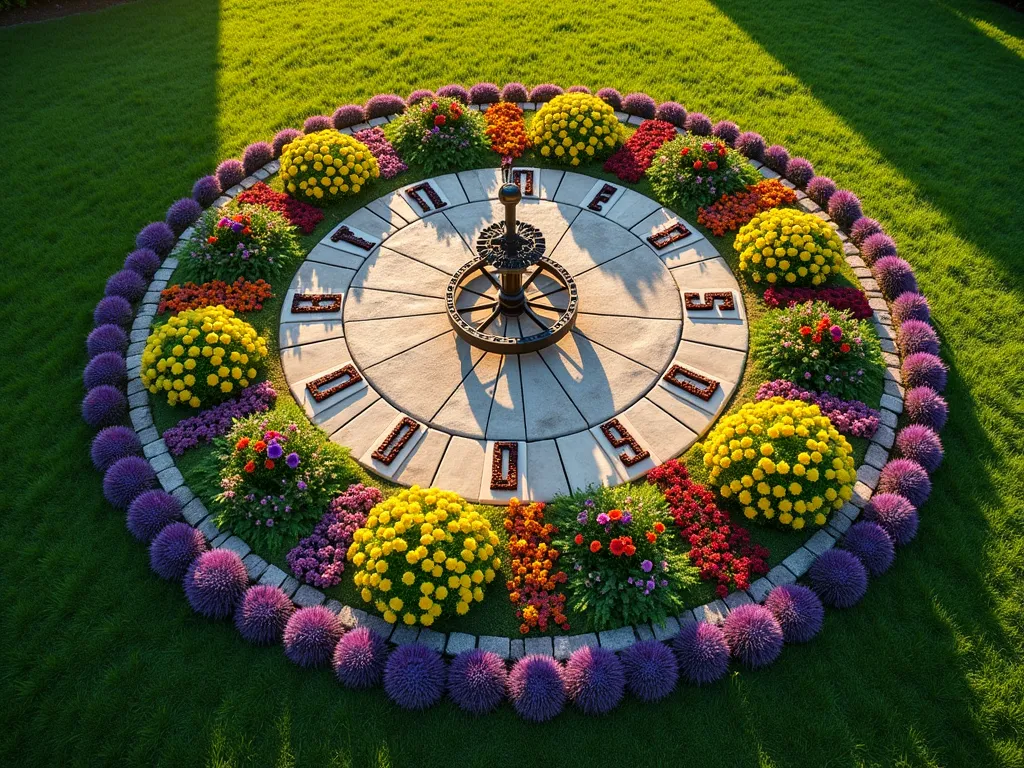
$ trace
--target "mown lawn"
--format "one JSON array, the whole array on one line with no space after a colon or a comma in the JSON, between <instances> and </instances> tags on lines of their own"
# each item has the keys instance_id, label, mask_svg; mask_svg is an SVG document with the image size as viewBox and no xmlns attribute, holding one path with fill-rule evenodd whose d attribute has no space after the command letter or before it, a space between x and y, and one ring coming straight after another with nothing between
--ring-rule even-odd
<instances>
[{"instance_id":1,"label":"mown lawn","mask_svg":"<svg viewBox=\"0 0 1024 768\"><path fill-rule=\"evenodd\" d=\"M561 0L461 4L226 1L142 0L92 15L0 31L0 174L5 186L0 242L0 350L4 479L0 516L0 762L6 765L539 765L835 765L1024 766L1024 459L1019 436L1024 424L1024 353L1020 183L1024 160L1024 18L989 2L846 3L610 2L586 7ZM545 726L528 726L510 711L473 721L446 704L414 717L395 710L379 691L353 695L327 674L298 671L277 652L244 647L231 626L198 620L174 587L149 575L146 556L105 501L85 451L90 434L77 417L91 308L137 233L222 158L307 116L384 91L480 80L575 83L643 90L763 133L860 195L867 210L895 236L929 297L951 369L946 457L916 540L855 610L828 614L824 635L808 647L790 647L766 673L738 672L709 690L683 688L659 706L629 702L602 721L567 712Z\"/></svg>"}]
</instances>

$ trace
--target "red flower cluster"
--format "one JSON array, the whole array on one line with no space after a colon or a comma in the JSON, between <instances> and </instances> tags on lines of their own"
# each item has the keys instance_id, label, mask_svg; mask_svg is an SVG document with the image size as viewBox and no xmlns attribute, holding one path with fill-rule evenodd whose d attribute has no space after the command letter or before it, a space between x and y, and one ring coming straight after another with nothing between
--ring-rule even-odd
<instances>
[{"instance_id":1,"label":"red flower cluster","mask_svg":"<svg viewBox=\"0 0 1024 768\"><path fill-rule=\"evenodd\" d=\"M447 121L449 113L452 120L456 121L461 118L463 111L461 103L456 100L453 100L448 110L448 115L444 108L437 102L433 102L430 106L430 112L434 113L433 124L438 127L443 126Z\"/></svg>"},{"instance_id":2,"label":"red flower cluster","mask_svg":"<svg viewBox=\"0 0 1024 768\"><path fill-rule=\"evenodd\" d=\"M506 584L512 604L516 607L516 616L521 619L520 632L526 634L535 628L547 632L550 621L567 631L571 628L565 613L565 594L555 594L558 585L566 582L567 576L557 568L557 562L561 553L550 545L557 528L549 523L544 523L544 503L534 503L525 505L514 499L507 509L504 526L509 535L512 578Z\"/></svg>"},{"instance_id":3,"label":"red flower cluster","mask_svg":"<svg viewBox=\"0 0 1024 768\"><path fill-rule=\"evenodd\" d=\"M313 232L324 216L323 211L314 206L291 197L281 192L277 192L261 181L241 193L235 198L239 203L261 205L280 213L294 226L307 235Z\"/></svg>"},{"instance_id":4,"label":"red flower cluster","mask_svg":"<svg viewBox=\"0 0 1024 768\"><path fill-rule=\"evenodd\" d=\"M659 120L645 120L621 148L608 158L604 165L604 170L613 173L622 180L632 183L638 182L650 165L658 149L665 143L675 138L677 134L674 127L670 123Z\"/></svg>"},{"instance_id":5,"label":"red flower cluster","mask_svg":"<svg viewBox=\"0 0 1024 768\"><path fill-rule=\"evenodd\" d=\"M796 200L795 192L782 184L778 179L766 179L748 187L745 191L724 195L712 205L698 210L698 223L709 228L717 236L722 236L728 231L735 231L748 222L761 211L791 203ZM694 168L700 167L695 163Z\"/></svg>"},{"instance_id":6,"label":"red flower cluster","mask_svg":"<svg viewBox=\"0 0 1024 768\"><path fill-rule=\"evenodd\" d=\"M180 285L172 285L162 291L157 313L162 314L166 312L176 313L194 308L222 305L231 310L242 313L260 311L263 307L263 303L272 297L272 289L270 284L261 279L251 282L240 277L230 285L223 281L217 280L197 285L191 282Z\"/></svg>"},{"instance_id":7,"label":"red flower cluster","mask_svg":"<svg viewBox=\"0 0 1024 768\"><path fill-rule=\"evenodd\" d=\"M871 318L873 312L864 293L857 288L847 286L826 288L782 287L771 286L765 292L763 298L766 305L771 308L790 307L810 301L824 301L836 310L848 310L852 317L859 320Z\"/></svg>"},{"instance_id":8,"label":"red flower cluster","mask_svg":"<svg viewBox=\"0 0 1024 768\"><path fill-rule=\"evenodd\" d=\"M762 575L768 572L767 559L770 553L764 546L751 543L749 533L745 528L732 524L728 513L719 509L715 504L713 494L702 485L691 480L684 465L677 460L671 460L649 472L648 480L656 484L664 494L681 535L692 546L689 554L691 561L699 570L702 579L717 581L716 592L719 597L725 597L731 588L746 589L750 585L752 575Z\"/></svg>"}]
</instances>

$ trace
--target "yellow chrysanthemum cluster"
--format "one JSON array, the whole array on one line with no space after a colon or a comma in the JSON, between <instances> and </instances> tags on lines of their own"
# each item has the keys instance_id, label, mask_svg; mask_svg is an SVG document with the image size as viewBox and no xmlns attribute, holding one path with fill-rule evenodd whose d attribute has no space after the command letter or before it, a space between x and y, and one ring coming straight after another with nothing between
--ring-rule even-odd
<instances>
[{"instance_id":1,"label":"yellow chrysanthemum cluster","mask_svg":"<svg viewBox=\"0 0 1024 768\"><path fill-rule=\"evenodd\" d=\"M569 93L556 97L543 106L536 114L529 128L529 136L532 143L544 157L575 166L588 159L605 156L625 141L625 129L615 116L613 108L601 99L591 95L580 93Z\"/></svg>"},{"instance_id":2,"label":"yellow chrysanthemum cluster","mask_svg":"<svg viewBox=\"0 0 1024 768\"><path fill-rule=\"evenodd\" d=\"M280 174L288 193L297 198L309 202L316 202L333 199L340 196L357 194L370 179L379 177L379 169L377 160L366 146L350 136L331 129L304 135L285 146L280 158Z\"/></svg>"},{"instance_id":3,"label":"yellow chrysanthemum cluster","mask_svg":"<svg viewBox=\"0 0 1024 768\"><path fill-rule=\"evenodd\" d=\"M487 520L459 496L452 492L413 486L375 506L369 514L365 526L355 532L346 557L358 568L353 577L364 602L372 603L388 622L428 626L453 610L460 615L467 614L472 603L484 600L484 586L492 581L502 562L494 556L499 540Z\"/></svg>"},{"instance_id":4,"label":"yellow chrysanthemum cluster","mask_svg":"<svg viewBox=\"0 0 1024 768\"><path fill-rule=\"evenodd\" d=\"M831 510L840 508L851 496L856 477L852 446L821 413L817 405L775 397L768 400L746 404L737 412L720 420L703 445L705 466L710 470L711 483L723 498L736 500L749 520L760 517L797 530L808 524L819 526L824 525Z\"/></svg>"},{"instance_id":5,"label":"yellow chrysanthemum cluster","mask_svg":"<svg viewBox=\"0 0 1024 768\"><path fill-rule=\"evenodd\" d=\"M754 282L783 283L798 285L821 285L839 270L843 262L843 246L835 230L826 222L809 213L783 208L774 208L757 215L740 229L734 242L734 248L740 254L739 269L749 273Z\"/></svg>"},{"instance_id":6,"label":"yellow chrysanthemum cluster","mask_svg":"<svg viewBox=\"0 0 1024 768\"><path fill-rule=\"evenodd\" d=\"M256 368L268 354L267 343L250 324L235 315L234 311L219 305L180 312L152 331L142 355L141 383L153 394L164 391L171 406L182 403L197 409L205 402L222 400L247 387L257 374Z\"/></svg>"}]
</instances>

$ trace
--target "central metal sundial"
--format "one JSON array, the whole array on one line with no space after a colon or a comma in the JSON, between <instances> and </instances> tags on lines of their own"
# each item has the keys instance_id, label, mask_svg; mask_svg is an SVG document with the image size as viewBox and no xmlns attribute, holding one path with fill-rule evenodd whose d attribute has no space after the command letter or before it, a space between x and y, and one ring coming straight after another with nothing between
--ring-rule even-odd
<instances>
[{"instance_id":1,"label":"central metal sundial","mask_svg":"<svg viewBox=\"0 0 1024 768\"><path fill-rule=\"evenodd\" d=\"M490 223L480 234L475 245L479 256L463 265L454 275L446 290L446 306L449 319L458 336L475 347L501 354L526 354L556 343L572 330L578 312L578 292L573 278L562 266L545 256L546 245L543 233L531 224L517 220L516 208L522 198L522 190L513 180L511 163L502 165L503 183L497 196L505 208L505 221ZM557 309L540 298L528 299L527 292L541 274L553 280L559 287L546 293L561 293L564 289L567 299L565 309ZM469 283L476 283L478 289L467 290Z\"/></svg>"}]
</instances>

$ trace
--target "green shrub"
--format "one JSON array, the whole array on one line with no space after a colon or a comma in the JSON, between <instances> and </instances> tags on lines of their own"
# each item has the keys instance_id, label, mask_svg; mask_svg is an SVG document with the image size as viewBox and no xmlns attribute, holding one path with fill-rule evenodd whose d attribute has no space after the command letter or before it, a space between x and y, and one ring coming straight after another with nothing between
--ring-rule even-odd
<instances>
[{"instance_id":1,"label":"green shrub","mask_svg":"<svg viewBox=\"0 0 1024 768\"><path fill-rule=\"evenodd\" d=\"M479 112L470 110L453 98L435 97L410 106L405 113L384 127L385 134L405 163L420 169L429 175L484 164L489 158L490 140L485 131L485 120Z\"/></svg>"},{"instance_id":2,"label":"green shrub","mask_svg":"<svg viewBox=\"0 0 1024 768\"><path fill-rule=\"evenodd\" d=\"M740 191L762 179L761 175L737 152L718 139L687 134L661 145L646 173L656 196L665 205L686 209L710 205L724 195Z\"/></svg>"}]
</instances>

